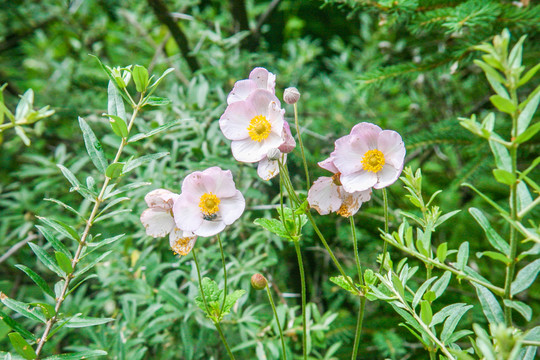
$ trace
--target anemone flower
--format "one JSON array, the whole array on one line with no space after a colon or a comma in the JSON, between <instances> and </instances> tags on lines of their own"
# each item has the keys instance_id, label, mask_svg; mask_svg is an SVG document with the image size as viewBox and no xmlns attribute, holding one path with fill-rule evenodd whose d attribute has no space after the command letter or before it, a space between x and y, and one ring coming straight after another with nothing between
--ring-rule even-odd
<instances>
[{"instance_id":1,"label":"anemone flower","mask_svg":"<svg viewBox=\"0 0 540 360\"><path fill-rule=\"evenodd\" d=\"M282 137L284 126L284 110L280 108L279 101L271 92L262 89L258 89L253 92L243 101L238 101L233 103L228 106L219 121L220 128L227 139L232 140L231 147L232 153L236 160L251 163L260 161L265 158L269 150L273 148L277 148L282 145L284 141Z\"/></svg>"},{"instance_id":2,"label":"anemone flower","mask_svg":"<svg viewBox=\"0 0 540 360\"><path fill-rule=\"evenodd\" d=\"M189 174L184 180L182 186L182 192L174 203L173 210L174 220L178 228L187 231L192 232L196 235L206 237L215 235L223 230L226 226L231 224L240 217L244 210L245 206L245 201L241 192L236 189L232 174L229 170L223 170L218 167L212 167L203 171L199 171Z\"/></svg>"},{"instance_id":3,"label":"anemone flower","mask_svg":"<svg viewBox=\"0 0 540 360\"><path fill-rule=\"evenodd\" d=\"M394 183L399 177L403 168L406 150L402 138L396 131L384 130L374 124L363 122L354 126L350 134L339 139L335 143L335 149L331 156L336 169L341 173L340 180L346 192L364 191L370 188L381 189Z\"/></svg>"},{"instance_id":4,"label":"anemone flower","mask_svg":"<svg viewBox=\"0 0 540 360\"><path fill-rule=\"evenodd\" d=\"M275 94L275 82L276 76L264 68L258 67L251 71L248 79L240 80L236 82L232 90L228 95L227 102L229 105L235 102L245 100L253 92L258 89L263 89Z\"/></svg>"},{"instance_id":5,"label":"anemone flower","mask_svg":"<svg viewBox=\"0 0 540 360\"><path fill-rule=\"evenodd\" d=\"M360 208L363 202L369 201L371 197L371 189L349 193L345 191L340 181L340 174L334 163L331 157L319 163L320 167L335 174L331 177L321 177L314 182L308 193L307 199L310 206L316 210L321 215L325 215L334 212L344 217L348 217L354 215Z\"/></svg>"}]
</instances>

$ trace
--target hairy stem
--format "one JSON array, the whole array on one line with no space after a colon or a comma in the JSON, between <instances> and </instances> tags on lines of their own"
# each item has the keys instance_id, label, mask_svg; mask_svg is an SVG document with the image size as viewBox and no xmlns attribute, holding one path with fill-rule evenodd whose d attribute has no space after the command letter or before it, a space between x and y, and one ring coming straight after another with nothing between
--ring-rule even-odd
<instances>
[{"instance_id":1,"label":"hairy stem","mask_svg":"<svg viewBox=\"0 0 540 360\"><path fill-rule=\"evenodd\" d=\"M360 307L358 315L354 342L352 355L351 360L355 360L357 357L359 345L360 338L362 329L362 325L364 314L366 300L365 296L360 296ZM362 274L362 270L358 252L357 240L356 231L354 223L354 216L349 217L351 228L351 233L353 244L354 253L357 269L360 284L363 286L364 284L364 280Z\"/></svg>"},{"instance_id":2,"label":"hairy stem","mask_svg":"<svg viewBox=\"0 0 540 360\"><path fill-rule=\"evenodd\" d=\"M304 269L300 247L299 243L298 241L294 241L295 248L298 260L301 282L302 307L303 331L303 339L302 343L303 351L303 356L304 360L307 360L307 331L306 308L306 289Z\"/></svg>"},{"instance_id":3,"label":"hairy stem","mask_svg":"<svg viewBox=\"0 0 540 360\"><path fill-rule=\"evenodd\" d=\"M305 152L304 148L300 131L298 119L297 105L296 102L293 106L294 108L294 112L295 124L298 138L304 167L306 178L307 187L306 188L308 192L311 184L309 174L306 157L305 156Z\"/></svg>"},{"instance_id":4,"label":"hairy stem","mask_svg":"<svg viewBox=\"0 0 540 360\"><path fill-rule=\"evenodd\" d=\"M55 315L47 321L44 332L38 342L38 345L36 349L36 359L39 359L42 350L54 325L58 319L57 315L64 300L75 271L76 266L80 259L81 254L83 250L87 245L86 241L98 213L99 208L104 201L103 198L108 185L112 179L105 175L104 183L92 209L91 213L86 223L85 227L75 254L72 260L72 265L73 271L69 274L66 275L65 281L59 297L56 299L55 310ZM143 97L141 93L141 99L138 104L134 106L134 110L128 125L128 135L133 125L136 117L142 105ZM118 162L119 159L127 142L127 137L123 138L112 163Z\"/></svg>"},{"instance_id":5,"label":"hairy stem","mask_svg":"<svg viewBox=\"0 0 540 360\"><path fill-rule=\"evenodd\" d=\"M271 291L269 286L267 283L266 288L266 289L269 301L273 310L274 316L276 320L277 326L279 330L280 337L282 348L283 355L283 359L285 360L287 359L285 343L282 329L277 312Z\"/></svg>"},{"instance_id":6,"label":"hairy stem","mask_svg":"<svg viewBox=\"0 0 540 360\"><path fill-rule=\"evenodd\" d=\"M224 274L224 295L222 303L220 308L220 312L221 314L225 305L227 294L227 274L225 258L224 254L223 247L219 234L216 235L220 248L222 262Z\"/></svg>"},{"instance_id":7,"label":"hairy stem","mask_svg":"<svg viewBox=\"0 0 540 360\"><path fill-rule=\"evenodd\" d=\"M386 188L383 188L382 191L383 195L384 207L384 233L388 233L389 229L388 220L388 200L387 195ZM383 247L383 255L381 264L379 270L379 274L381 274L383 268L386 260L387 250L387 243L385 240Z\"/></svg>"}]
</instances>

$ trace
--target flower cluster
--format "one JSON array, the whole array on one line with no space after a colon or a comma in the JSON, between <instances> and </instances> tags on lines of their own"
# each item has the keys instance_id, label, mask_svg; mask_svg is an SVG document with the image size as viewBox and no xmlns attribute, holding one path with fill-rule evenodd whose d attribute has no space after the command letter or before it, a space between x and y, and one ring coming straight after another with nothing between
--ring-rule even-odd
<instances>
[{"instance_id":1,"label":"flower cluster","mask_svg":"<svg viewBox=\"0 0 540 360\"><path fill-rule=\"evenodd\" d=\"M275 94L275 75L262 68L255 68L250 74L248 79L237 81L227 99L228 106L218 122L225 137L231 141L231 148L234 158L239 161L249 163L258 162L258 175L265 180L269 180L279 173L279 161L286 162L286 153L290 152L297 146L291 133L289 124L284 120L284 113L279 100Z\"/></svg>"},{"instance_id":2,"label":"flower cluster","mask_svg":"<svg viewBox=\"0 0 540 360\"><path fill-rule=\"evenodd\" d=\"M335 141L335 149L327 160L320 162L319 166L333 173L332 177L322 177L315 181L308 193L308 201L311 207L318 211L322 216L334 211L345 217L349 217L357 212L362 203L370 199L372 188L381 189L394 183L400 175L404 165L405 149L401 136L397 132L389 130L383 130L374 124L363 122L354 126L349 134Z\"/></svg>"},{"instance_id":3,"label":"flower cluster","mask_svg":"<svg viewBox=\"0 0 540 360\"><path fill-rule=\"evenodd\" d=\"M145 200L149 208L142 213L140 219L146 229L147 234L153 237L161 237L169 235L170 245L174 252L180 255L187 255L194 246L197 236L206 237L216 235L239 218L245 207L245 201L241 192L236 189L232 174L229 170L223 170L218 167L212 167L203 171L199 171L189 174L183 181L181 194L176 194L170 191L162 189L153 190L145 196Z\"/></svg>"}]
</instances>

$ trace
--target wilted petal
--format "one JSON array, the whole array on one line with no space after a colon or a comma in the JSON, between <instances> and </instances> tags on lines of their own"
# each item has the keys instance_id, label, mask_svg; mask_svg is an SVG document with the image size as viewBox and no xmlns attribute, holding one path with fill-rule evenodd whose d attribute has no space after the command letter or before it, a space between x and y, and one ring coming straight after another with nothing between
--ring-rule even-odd
<instances>
[{"instance_id":1,"label":"wilted petal","mask_svg":"<svg viewBox=\"0 0 540 360\"><path fill-rule=\"evenodd\" d=\"M177 228L176 228L169 234L170 245L172 249L176 254L184 256L188 254L192 249L196 241L197 237L196 235L190 232L186 232Z\"/></svg>"},{"instance_id":2,"label":"wilted petal","mask_svg":"<svg viewBox=\"0 0 540 360\"><path fill-rule=\"evenodd\" d=\"M269 160L268 157L264 157L258 164L257 171L258 176L262 179L265 180L269 180L276 176L279 172L279 165L278 160ZM286 159L286 155L284 155L284 159Z\"/></svg>"},{"instance_id":3,"label":"wilted petal","mask_svg":"<svg viewBox=\"0 0 540 360\"><path fill-rule=\"evenodd\" d=\"M255 91L258 87L256 82L252 80L247 79L245 80L241 80L236 82L232 90L228 95L227 102L229 105L236 102L245 100L251 93L251 92Z\"/></svg>"},{"instance_id":4,"label":"wilted petal","mask_svg":"<svg viewBox=\"0 0 540 360\"><path fill-rule=\"evenodd\" d=\"M401 173L402 168L398 169L394 168L395 167L389 164L386 164L377 174L378 179L377 183L373 187L376 189L381 189L390 185L394 183L399 177Z\"/></svg>"},{"instance_id":5,"label":"wilted petal","mask_svg":"<svg viewBox=\"0 0 540 360\"><path fill-rule=\"evenodd\" d=\"M174 227L174 221L172 216L170 212L157 208L149 208L144 211L141 215L140 219L142 223L146 230L147 235L154 237L161 237L165 236L171 232Z\"/></svg>"},{"instance_id":6,"label":"wilted petal","mask_svg":"<svg viewBox=\"0 0 540 360\"><path fill-rule=\"evenodd\" d=\"M342 185L346 192L352 193L358 191L363 191L367 190L372 187L377 183L377 174L375 173L362 170L346 175L341 174L340 178Z\"/></svg>"},{"instance_id":7,"label":"wilted petal","mask_svg":"<svg viewBox=\"0 0 540 360\"><path fill-rule=\"evenodd\" d=\"M363 203L370 200L371 196L372 190L370 189L363 191L348 193L342 188L340 188L340 196L342 200L341 206L337 212L340 216L349 217L357 213Z\"/></svg>"},{"instance_id":8,"label":"wilted petal","mask_svg":"<svg viewBox=\"0 0 540 360\"><path fill-rule=\"evenodd\" d=\"M236 190L236 194L234 196L221 198L219 215L221 215L221 219L226 225L230 225L239 218L242 214L245 208L245 199L240 191Z\"/></svg>"},{"instance_id":9,"label":"wilted petal","mask_svg":"<svg viewBox=\"0 0 540 360\"><path fill-rule=\"evenodd\" d=\"M332 178L328 177L321 177L315 181L308 192L308 196L307 198L309 205L317 211L321 215L325 215L338 210L340 208L342 201L338 190L339 186L335 184Z\"/></svg>"},{"instance_id":10,"label":"wilted petal","mask_svg":"<svg viewBox=\"0 0 540 360\"><path fill-rule=\"evenodd\" d=\"M397 132L389 130L385 130L380 132L378 138L378 149L383 153L385 158L385 162L394 166L394 168L398 169L403 167L404 159L406 151L403 141L401 137Z\"/></svg>"},{"instance_id":11,"label":"wilted petal","mask_svg":"<svg viewBox=\"0 0 540 360\"><path fill-rule=\"evenodd\" d=\"M283 153L288 153L292 152L295 148L296 146L296 142L293 136L292 135L288 122L284 121L283 126L283 130L282 137L283 141L284 141L282 145L280 145L278 149Z\"/></svg>"},{"instance_id":12,"label":"wilted petal","mask_svg":"<svg viewBox=\"0 0 540 360\"><path fill-rule=\"evenodd\" d=\"M171 209L175 199L178 195L168 190L162 189L155 189L147 194L145 197L145 201L150 208L159 208L165 210Z\"/></svg>"}]
</instances>

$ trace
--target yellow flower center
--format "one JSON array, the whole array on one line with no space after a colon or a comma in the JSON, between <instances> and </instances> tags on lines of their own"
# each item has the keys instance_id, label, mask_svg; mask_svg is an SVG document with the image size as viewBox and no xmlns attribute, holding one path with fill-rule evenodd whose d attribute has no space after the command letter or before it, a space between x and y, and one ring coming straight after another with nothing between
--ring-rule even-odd
<instances>
[{"instance_id":1,"label":"yellow flower center","mask_svg":"<svg viewBox=\"0 0 540 360\"><path fill-rule=\"evenodd\" d=\"M210 192L211 193L206 193L201 196L199 204L199 207L204 215L212 215L219 211L219 208L220 200L217 196Z\"/></svg>"},{"instance_id":2,"label":"yellow flower center","mask_svg":"<svg viewBox=\"0 0 540 360\"><path fill-rule=\"evenodd\" d=\"M173 252L178 255L184 256L188 254L190 254L189 253L193 247L194 243L194 237L182 237L177 240L172 247Z\"/></svg>"},{"instance_id":3,"label":"yellow flower center","mask_svg":"<svg viewBox=\"0 0 540 360\"><path fill-rule=\"evenodd\" d=\"M248 133L251 139L255 141L260 142L268 137L271 131L271 125L264 115L256 115L250 122L249 126L247 127Z\"/></svg>"},{"instance_id":4,"label":"yellow flower center","mask_svg":"<svg viewBox=\"0 0 540 360\"><path fill-rule=\"evenodd\" d=\"M384 155L380 150L375 149L367 151L361 161L364 170L376 173L380 171L383 167L385 163Z\"/></svg>"}]
</instances>

